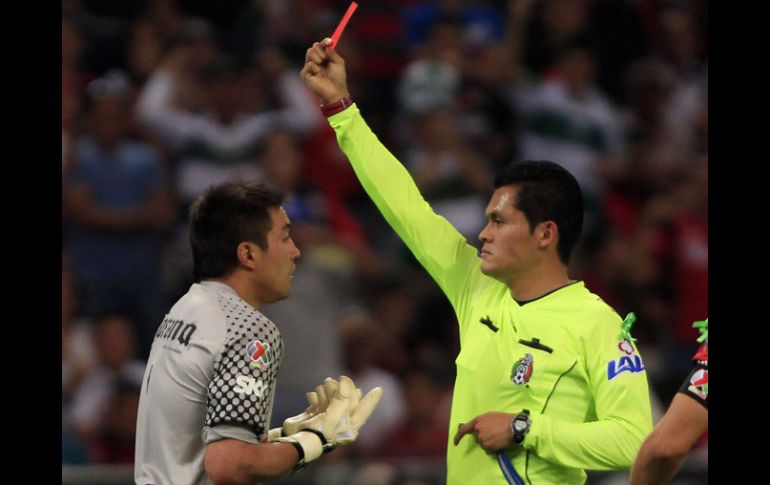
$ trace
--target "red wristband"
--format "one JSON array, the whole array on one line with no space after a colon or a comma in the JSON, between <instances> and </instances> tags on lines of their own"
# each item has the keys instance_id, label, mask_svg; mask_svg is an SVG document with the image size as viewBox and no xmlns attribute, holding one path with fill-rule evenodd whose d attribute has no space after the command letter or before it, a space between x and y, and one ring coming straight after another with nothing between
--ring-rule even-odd
<instances>
[{"instance_id":1,"label":"red wristband","mask_svg":"<svg viewBox=\"0 0 770 485\"><path fill-rule=\"evenodd\" d=\"M322 104L320 108L324 116L328 117L344 110L353 104L352 96L348 94L342 98L334 103L326 104Z\"/></svg>"}]
</instances>

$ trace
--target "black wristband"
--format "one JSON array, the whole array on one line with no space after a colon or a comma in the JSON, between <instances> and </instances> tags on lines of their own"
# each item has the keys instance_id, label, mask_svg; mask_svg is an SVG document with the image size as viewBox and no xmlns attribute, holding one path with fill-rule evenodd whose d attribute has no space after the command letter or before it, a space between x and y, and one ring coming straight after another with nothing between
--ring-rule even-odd
<instances>
[{"instance_id":1,"label":"black wristband","mask_svg":"<svg viewBox=\"0 0 770 485\"><path fill-rule=\"evenodd\" d=\"M298 454L298 458L297 462L300 463L303 461L305 456L304 451L302 447L299 443L293 441L289 443L292 444L295 448L296 449Z\"/></svg>"}]
</instances>

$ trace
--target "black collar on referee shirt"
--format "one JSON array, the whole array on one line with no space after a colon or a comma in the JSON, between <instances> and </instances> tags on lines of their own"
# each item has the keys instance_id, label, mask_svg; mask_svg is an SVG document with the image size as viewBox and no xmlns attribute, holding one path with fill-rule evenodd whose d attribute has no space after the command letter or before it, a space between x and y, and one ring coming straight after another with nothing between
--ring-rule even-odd
<instances>
[{"instance_id":1,"label":"black collar on referee shirt","mask_svg":"<svg viewBox=\"0 0 770 485\"><path fill-rule=\"evenodd\" d=\"M562 289L572 285L581 281L582 280L574 280L564 285L551 290L540 296L532 299L523 301L515 300L520 306L536 301Z\"/></svg>"}]
</instances>

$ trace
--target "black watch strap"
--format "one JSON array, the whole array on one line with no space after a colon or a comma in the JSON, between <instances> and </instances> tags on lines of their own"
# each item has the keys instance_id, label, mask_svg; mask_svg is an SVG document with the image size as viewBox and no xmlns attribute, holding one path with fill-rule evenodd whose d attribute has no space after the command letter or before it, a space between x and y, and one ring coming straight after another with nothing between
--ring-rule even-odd
<instances>
[{"instance_id":1,"label":"black watch strap","mask_svg":"<svg viewBox=\"0 0 770 485\"><path fill-rule=\"evenodd\" d=\"M525 409L522 412L516 415L511 422L511 427L513 435L513 442L518 445L523 442L531 426L531 420L529 410Z\"/></svg>"}]
</instances>

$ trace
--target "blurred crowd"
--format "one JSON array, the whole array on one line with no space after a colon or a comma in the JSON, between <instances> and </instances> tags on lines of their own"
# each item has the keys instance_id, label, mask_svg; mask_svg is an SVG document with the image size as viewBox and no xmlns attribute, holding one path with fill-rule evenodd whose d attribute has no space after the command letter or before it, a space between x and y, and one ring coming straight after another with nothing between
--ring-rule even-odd
<instances>
[{"instance_id":1,"label":"blurred crowd","mask_svg":"<svg viewBox=\"0 0 770 485\"><path fill-rule=\"evenodd\" d=\"M187 207L211 184L227 180L267 180L290 193L285 206L301 252L291 298L263 308L281 330L287 349L279 376L273 425L305 408L304 394L327 376L350 375L363 390L382 385L384 399L354 448L337 450L329 459L346 460L423 456L443 460L457 345L456 319L446 299L386 224L361 189L314 99L298 77L307 47L331 33L350 2L343 0L62 0L62 463L131 463L135 415L145 359L162 316L192 283L192 265L186 226ZM477 245L495 169L517 159L555 160L575 174L584 190L586 217L583 238L571 263L571 277L582 280L620 313L636 312L634 331L655 393L664 407L687 373L697 334L689 325L708 316L708 98L707 5L705 0L363 0L337 47L348 67L350 91L376 133L406 166L432 207Z\"/></svg>"}]
</instances>

